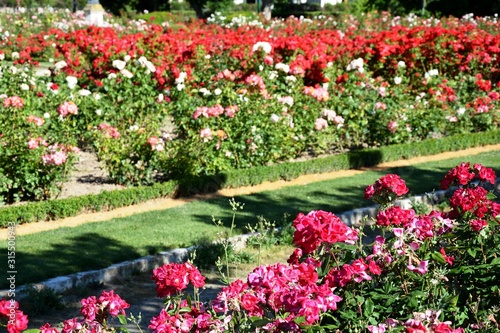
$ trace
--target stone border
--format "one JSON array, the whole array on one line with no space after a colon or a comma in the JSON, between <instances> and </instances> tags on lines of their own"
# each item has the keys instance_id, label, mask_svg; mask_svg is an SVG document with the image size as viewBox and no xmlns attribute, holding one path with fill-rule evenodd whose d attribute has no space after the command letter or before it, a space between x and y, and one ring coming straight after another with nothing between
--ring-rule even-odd
<instances>
[{"instance_id":1,"label":"stone border","mask_svg":"<svg viewBox=\"0 0 500 333\"><path fill-rule=\"evenodd\" d=\"M80 288L92 284L101 284L112 281L117 278L123 276L131 276L133 273L151 271L155 268L165 264L176 262L180 263L187 260L190 252L196 247L181 248L163 252L153 255L146 256L135 260L115 264L103 269L87 271L49 279L43 282L26 285L24 285L16 289L16 294L17 298L21 298L26 295L26 291L29 286L33 287L39 290L46 289L51 289L58 293L63 293L76 288ZM370 206L356 209L342 213L336 215L345 223L350 226L358 227L376 216L378 205ZM411 207L412 203L436 204L442 202L450 195L452 190L446 191L436 191L432 193L415 196L411 198L396 201L396 205L406 209ZM237 236L230 239L236 249L240 249L244 247L247 239L253 234L246 234ZM498 196L500 193L500 177L496 179L496 184L491 188ZM0 297L7 297L8 290L0 290Z\"/></svg>"}]
</instances>

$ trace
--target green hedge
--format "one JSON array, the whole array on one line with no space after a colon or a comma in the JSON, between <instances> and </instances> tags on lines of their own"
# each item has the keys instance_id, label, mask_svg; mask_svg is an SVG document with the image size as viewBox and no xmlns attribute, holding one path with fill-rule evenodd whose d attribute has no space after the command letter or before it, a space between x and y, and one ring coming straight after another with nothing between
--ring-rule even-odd
<instances>
[{"instance_id":1,"label":"green hedge","mask_svg":"<svg viewBox=\"0 0 500 333\"><path fill-rule=\"evenodd\" d=\"M500 143L500 131L456 135L439 139L432 139L404 144L394 145L371 149L364 149L351 152L303 161L282 163L269 166L260 166L249 169L231 171L215 175L154 184L150 186L135 187L121 190L106 191L99 194L30 203L18 206L7 206L0 209L0 227L7 227L9 222L26 223L47 220L54 220L76 215L85 212L91 212L104 211L139 203L156 198L184 196L214 192L223 188L233 188L259 184L265 181L291 180L301 175L320 173L374 166L380 163L459 150L487 145Z\"/></svg>"}]
</instances>

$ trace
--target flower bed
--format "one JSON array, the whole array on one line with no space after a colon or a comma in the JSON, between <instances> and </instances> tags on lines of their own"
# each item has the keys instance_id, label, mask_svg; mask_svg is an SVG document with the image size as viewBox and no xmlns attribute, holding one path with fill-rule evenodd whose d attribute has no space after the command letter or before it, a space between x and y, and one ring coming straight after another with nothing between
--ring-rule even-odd
<instances>
[{"instance_id":1,"label":"flower bed","mask_svg":"<svg viewBox=\"0 0 500 333\"><path fill-rule=\"evenodd\" d=\"M402 179L395 175L386 175L365 189L365 197L380 203L379 212L374 222L375 238L371 244L365 243L363 229L350 228L332 213L321 211L299 214L293 222L295 230L293 241L297 248L286 263L258 267L249 274L246 281L236 280L223 289L214 300L204 304L197 299L198 290L205 285L204 278L192 263L172 263L153 270L158 296L165 298L165 307L151 321L149 327L152 332L288 332L360 331L381 332L389 331L426 332L496 332L500 329L498 306L500 298L500 290L495 282L499 280L500 206L481 185L496 181L493 170L477 164L462 163L447 173L441 183L441 189L456 187L451 196L447 212L435 211L418 213L412 209L404 209L393 205L394 201L407 193L408 189ZM113 320L116 316L122 325L127 325L126 310L130 305L110 290L99 297L92 296L82 300L82 319L74 318L66 321L61 332L106 331L119 327ZM15 301L1 300L0 311L9 333L22 332L27 326L27 318ZM48 324L39 329L44 333L54 333L60 331ZM184 296L188 284L194 287L194 298Z\"/></svg>"},{"instance_id":2,"label":"flower bed","mask_svg":"<svg viewBox=\"0 0 500 333\"><path fill-rule=\"evenodd\" d=\"M183 179L285 161L301 156L352 150L360 147L385 145L497 129L500 96L497 53L500 47L499 23L489 18L425 20L414 17L392 18L384 14L356 18L274 21L269 26L248 24L230 27L193 21L186 29L174 30L165 25L136 24L81 28L76 24L39 29L31 34L11 34L4 31L0 54L4 61L0 86L4 92L0 118L0 201L7 203L23 200L40 200L54 197L70 172L79 148L95 150L116 183L130 185L149 184L162 179ZM48 68L35 70L28 65L47 59L53 60Z\"/></svg>"}]
</instances>

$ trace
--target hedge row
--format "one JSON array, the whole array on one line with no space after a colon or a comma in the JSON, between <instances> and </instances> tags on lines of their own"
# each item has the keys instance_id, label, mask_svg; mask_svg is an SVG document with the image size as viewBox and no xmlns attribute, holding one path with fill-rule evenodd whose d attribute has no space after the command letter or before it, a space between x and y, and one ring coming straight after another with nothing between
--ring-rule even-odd
<instances>
[{"instance_id":1,"label":"hedge row","mask_svg":"<svg viewBox=\"0 0 500 333\"><path fill-rule=\"evenodd\" d=\"M39 202L33 202L18 206L7 206L0 209L0 227L7 227L8 222L25 223L48 220L54 220L77 215L84 212L98 212L135 204L158 198L184 196L214 192L223 188L233 188L259 184L266 181L291 180L301 175L322 173L373 166L380 163L459 150L487 145L500 143L500 130L480 133L463 134L437 139L432 139L404 144L386 146L374 149L364 149L351 152L303 161L282 163L268 166L260 166L249 169L231 171L210 176L179 180L174 180L149 186L135 187L121 190L105 191L98 194Z\"/></svg>"}]
</instances>

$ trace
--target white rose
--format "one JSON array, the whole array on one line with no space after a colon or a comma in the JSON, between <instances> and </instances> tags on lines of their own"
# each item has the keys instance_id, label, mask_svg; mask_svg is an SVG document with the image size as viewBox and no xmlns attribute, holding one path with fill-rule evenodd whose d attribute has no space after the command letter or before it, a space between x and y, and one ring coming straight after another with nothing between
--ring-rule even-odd
<instances>
[{"instance_id":1,"label":"white rose","mask_svg":"<svg viewBox=\"0 0 500 333\"><path fill-rule=\"evenodd\" d=\"M129 78L129 79L133 77L133 73L132 73L129 71L125 69L122 69L120 72L121 74L127 78Z\"/></svg>"},{"instance_id":2,"label":"white rose","mask_svg":"<svg viewBox=\"0 0 500 333\"><path fill-rule=\"evenodd\" d=\"M77 93L81 96L87 96L91 95L91 92L88 90L86 89L82 89Z\"/></svg>"},{"instance_id":3,"label":"white rose","mask_svg":"<svg viewBox=\"0 0 500 333\"><path fill-rule=\"evenodd\" d=\"M112 63L113 67L121 71L122 70L125 68L126 64L126 62L121 60L114 60Z\"/></svg>"},{"instance_id":4,"label":"white rose","mask_svg":"<svg viewBox=\"0 0 500 333\"><path fill-rule=\"evenodd\" d=\"M72 76L67 76L66 79L68 86L70 89L74 89L75 88L78 81L78 79L76 77Z\"/></svg>"}]
</instances>

